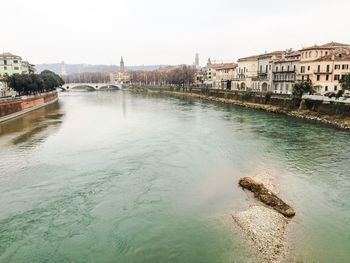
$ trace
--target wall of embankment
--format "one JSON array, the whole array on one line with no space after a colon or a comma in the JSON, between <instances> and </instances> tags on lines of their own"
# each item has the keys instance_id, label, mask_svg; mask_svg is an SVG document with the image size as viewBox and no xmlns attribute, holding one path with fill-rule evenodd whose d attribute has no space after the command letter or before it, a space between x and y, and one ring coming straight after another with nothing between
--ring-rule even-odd
<instances>
[{"instance_id":1,"label":"wall of embankment","mask_svg":"<svg viewBox=\"0 0 350 263\"><path fill-rule=\"evenodd\" d=\"M30 97L24 97L5 100L0 102L0 122L13 118L30 111L42 107L55 101L58 99L58 95L56 91L48 92L48 93Z\"/></svg>"},{"instance_id":2,"label":"wall of embankment","mask_svg":"<svg viewBox=\"0 0 350 263\"><path fill-rule=\"evenodd\" d=\"M209 97L219 98L223 99L239 101L243 103L245 102L264 105L269 105L279 107L287 111L303 110L307 110L322 115L342 115L340 116L350 117L350 104L346 103L339 102L333 101L324 101L307 99L303 99L300 105L295 103L290 95L276 94L271 93L251 92L223 90L207 90L204 94L201 89L192 89L191 92L189 90L185 91L195 94L200 95L205 95ZM166 90L171 91L168 87Z\"/></svg>"}]
</instances>

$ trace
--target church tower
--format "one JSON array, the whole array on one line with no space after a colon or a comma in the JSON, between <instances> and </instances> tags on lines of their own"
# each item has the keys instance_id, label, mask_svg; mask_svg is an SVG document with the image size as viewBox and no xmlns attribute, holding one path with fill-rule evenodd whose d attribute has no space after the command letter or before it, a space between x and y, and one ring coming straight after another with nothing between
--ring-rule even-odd
<instances>
[{"instance_id":1,"label":"church tower","mask_svg":"<svg viewBox=\"0 0 350 263\"><path fill-rule=\"evenodd\" d=\"M120 72L124 72L125 71L125 67L123 57L121 57L120 66Z\"/></svg>"}]
</instances>

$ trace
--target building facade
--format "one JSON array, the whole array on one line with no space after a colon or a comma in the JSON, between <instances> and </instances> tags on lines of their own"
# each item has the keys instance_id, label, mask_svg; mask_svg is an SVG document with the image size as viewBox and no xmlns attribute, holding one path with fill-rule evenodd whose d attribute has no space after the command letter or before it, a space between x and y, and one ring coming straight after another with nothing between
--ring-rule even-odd
<instances>
[{"instance_id":1,"label":"building facade","mask_svg":"<svg viewBox=\"0 0 350 263\"><path fill-rule=\"evenodd\" d=\"M332 42L319 46L317 45L300 50L301 55L300 62L300 71L296 78L300 81L310 80L315 88L317 93L322 94L331 91L336 92L339 88L339 81L342 76L350 73L349 67L350 67L349 57L350 51L350 45Z\"/></svg>"},{"instance_id":2,"label":"building facade","mask_svg":"<svg viewBox=\"0 0 350 263\"><path fill-rule=\"evenodd\" d=\"M237 68L236 66L234 78L232 82L232 89L235 90L240 90L244 91L253 89L253 82L258 76L258 56L249 56L251 57L240 58L238 61Z\"/></svg>"},{"instance_id":3,"label":"building facade","mask_svg":"<svg viewBox=\"0 0 350 263\"><path fill-rule=\"evenodd\" d=\"M35 66L26 61L23 61L21 57L20 56L9 53L4 53L0 54L0 75L3 76L6 74L10 76L10 75L17 74L26 74L35 73Z\"/></svg>"},{"instance_id":4,"label":"building facade","mask_svg":"<svg viewBox=\"0 0 350 263\"><path fill-rule=\"evenodd\" d=\"M253 79L252 87L250 88L254 91L256 91L263 92L272 91L273 83L273 73L274 63L278 60L280 60L285 52L281 51L274 51L276 52L266 53L258 56L257 75L257 77Z\"/></svg>"},{"instance_id":5,"label":"building facade","mask_svg":"<svg viewBox=\"0 0 350 263\"><path fill-rule=\"evenodd\" d=\"M235 70L237 66L237 64L232 62L233 63L211 63L210 59L208 59L208 61L207 65L202 71L203 80L203 84L207 85L209 88L218 89L232 89L232 83L235 77Z\"/></svg>"},{"instance_id":6,"label":"building facade","mask_svg":"<svg viewBox=\"0 0 350 263\"><path fill-rule=\"evenodd\" d=\"M301 56L299 51L288 50L281 56L283 57L275 61L274 60L273 71L273 92L281 94L291 94L295 83L297 80L297 75L300 71L300 56Z\"/></svg>"}]
</instances>

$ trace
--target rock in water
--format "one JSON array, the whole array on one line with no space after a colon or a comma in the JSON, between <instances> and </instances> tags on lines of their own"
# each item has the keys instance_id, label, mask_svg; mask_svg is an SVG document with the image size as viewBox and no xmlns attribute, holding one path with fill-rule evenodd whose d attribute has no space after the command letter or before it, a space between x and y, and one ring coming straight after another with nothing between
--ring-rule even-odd
<instances>
[{"instance_id":1,"label":"rock in water","mask_svg":"<svg viewBox=\"0 0 350 263\"><path fill-rule=\"evenodd\" d=\"M295 213L294 209L288 205L282 200L277 196L269 190L261 183L260 183L249 177L244 177L239 180L239 185L244 188L254 193L254 197L258 199L265 204L272 207L273 208L277 211L284 215L286 217L292 217L296 214Z\"/></svg>"}]
</instances>

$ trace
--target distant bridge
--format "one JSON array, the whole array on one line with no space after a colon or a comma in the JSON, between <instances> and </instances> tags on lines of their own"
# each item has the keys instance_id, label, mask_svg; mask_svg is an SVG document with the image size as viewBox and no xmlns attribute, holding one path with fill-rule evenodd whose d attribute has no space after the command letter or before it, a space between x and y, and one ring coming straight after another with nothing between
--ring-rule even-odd
<instances>
[{"instance_id":1,"label":"distant bridge","mask_svg":"<svg viewBox=\"0 0 350 263\"><path fill-rule=\"evenodd\" d=\"M64 90L86 90L90 91L105 90L120 90L122 89L122 85L121 84L109 83L67 83L69 84L64 84L61 89Z\"/></svg>"}]
</instances>

